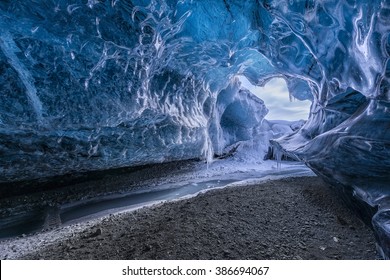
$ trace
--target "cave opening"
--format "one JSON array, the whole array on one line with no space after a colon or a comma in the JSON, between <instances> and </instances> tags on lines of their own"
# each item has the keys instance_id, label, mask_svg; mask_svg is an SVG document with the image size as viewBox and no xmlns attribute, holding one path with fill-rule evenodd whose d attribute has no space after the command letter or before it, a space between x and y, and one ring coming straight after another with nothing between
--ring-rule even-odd
<instances>
[{"instance_id":1,"label":"cave opening","mask_svg":"<svg viewBox=\"0 0 390 280\"><path fill-rule=\"evenodd\" d=\"M310 100L298 100L291 95L288 89L285 79L281 78L272 78L262 87L254 85L244 76L240 76L241 85L249 90L258 97L263 100L269 111L265 118L268 120L281 120L292 121L307 120L310 112L310 107L312 103Z\"/></svg>"},{"instance_id":2,"label":"cave opening","mask_svg":"<svg viewBox=\"0 0 390 280\"><path fill-rule=\"evenodd\" d=\"M279 139L293 135L299 131L305 124L308 120L312 104L312 100L304 100L295 98L289 90L286 80L280 77L271 78L262 86L257 86L253 84L244 76L238 76L241 89L239 95L243 97L249 94L256 100L253 104L258 104L255 106L249 106L245 103L245 109L241 109L229 110L233 103L224 111L221 120L221 128L225 132L224 143L228 148L222 155L231 154L233 150L236 157L241 158L245 161L253 161L263 164L265 160L277 160L278 170L281 165L281 160L293 161L297 160L275 148L271 143L274 139ZM253 117L247 117L248 114Z\"/></svg>"}]
</instances>

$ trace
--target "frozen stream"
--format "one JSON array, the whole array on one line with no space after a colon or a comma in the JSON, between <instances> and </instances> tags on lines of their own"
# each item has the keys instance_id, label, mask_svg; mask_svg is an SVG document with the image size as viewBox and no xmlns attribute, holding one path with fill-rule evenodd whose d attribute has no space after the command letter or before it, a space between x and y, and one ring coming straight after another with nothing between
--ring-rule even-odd
<instances>
[{"instance_id":1,"label":"frozen stream","mask_svg":"<svg viewBox=\"0 0 390 280\"><path fill-rule=\"evenodd\" d=\"M244 164L237 166L216 163L208 169L198 170L193 174L185 174L179 177L174 178L174 182L163 182L153 187L148 187L124 193L83 200L50 208L40 212L31 212L27 214L16 217L12 217L9 221L1 221L0 234L1 239L8 238L24 234L28 234L40 231L44 229L51 229L60 226L68 225L101 217L113 213L125 211L130 211L142 207L173 200L187 198L208 190L225 187L233 183L248 181L248 183L254 183L265 179L295 176L313 176L312 171L302 164L297 162L283 163L282 169L278 170L275 162L269 162L260 166Z\"/></svg>"}]
</instances>

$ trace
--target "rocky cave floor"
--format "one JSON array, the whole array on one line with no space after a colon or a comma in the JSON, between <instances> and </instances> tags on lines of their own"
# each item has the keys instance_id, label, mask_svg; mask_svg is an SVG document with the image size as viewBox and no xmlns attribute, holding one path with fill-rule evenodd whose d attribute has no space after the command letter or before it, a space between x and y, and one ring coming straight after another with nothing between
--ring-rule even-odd
<instances>
[{"instance_id":1,"label":"rocky cave floor","mask_svg":"<svg viewBox=\"0 0 390 280\"><path fill-rule=\"evenodd\" d=\"M97 220L60 228L48 232L0 241L0 259L41 259L280 259L379 259L376 249L374 234L335 194L329 186L317 177L290 177L278 180L268 180L255 185L238 186L208 191L191 198L172 202L161 203L151 207L145 207L135 211L108 215Z\"/></svg>"}]
</instances>

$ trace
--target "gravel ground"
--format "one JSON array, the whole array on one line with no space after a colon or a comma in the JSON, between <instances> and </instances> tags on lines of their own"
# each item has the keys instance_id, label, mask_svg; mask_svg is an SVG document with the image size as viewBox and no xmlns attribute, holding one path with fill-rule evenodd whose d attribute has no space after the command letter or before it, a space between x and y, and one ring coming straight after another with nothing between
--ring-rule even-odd
<instances>
[{"instance_id":1,"label":"gravel ground","mask_svg":"<svg viewBox=\"0 0 390 280\"><path fill-rule=\"evenodd\" d=\"M353 212L346 207L329 186L317 177L301 177L266 181L256 185L233 187L209 191L192 198L153 206L126 213L114 214L94 222L72 228L65 228L46 233L46 237L39 237L39 246L32 246L27 250L23 238L0 243L0 250L13 250L15 254L1 254L1 258L40 259L280 259L374 259L378 258L375 248L375 241L373 233ZM34 242L34 237L27 237L30 243ZM23 247L24 252L16 252Z\"/></svg>"}]
</instances>

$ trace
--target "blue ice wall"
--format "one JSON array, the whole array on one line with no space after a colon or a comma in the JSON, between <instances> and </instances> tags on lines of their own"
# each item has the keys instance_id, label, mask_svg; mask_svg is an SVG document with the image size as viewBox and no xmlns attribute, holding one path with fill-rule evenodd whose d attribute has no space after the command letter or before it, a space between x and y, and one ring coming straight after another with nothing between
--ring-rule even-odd
<instances>
[{"instance_id":1,"label":"blue ice wall","mask_svg":"<svg viewBox=\"0 0 390 280\"><path fill-rule=\"evenodd\" d=\"M303 161L316 172L338 186L352 186L356 197L380 209L373 222L380 240L390 240L389 216L390 148L390 62L390 3L386 0L293 0L250 0L246 1L232 0L143 0L50 0L40 1L6 0L0 2L0 182L9 182L81 171L95 170L191 158L211 158L214 152L232 143L260 135L259 125L267 111L263 103L238 86L236 76L245 75L253 84L261 85L273 77L283 77L287 82L291 94L299 100L309 99L313 101L309 120L300 131L273 143L285 152ZM390 245L383 243L384 254L390 255Z\"/></svg>"},{"instance_id":2,"label":"blue ice wall","mask_svg":"<svg viewBox=\"0 0 390 280\"><path fill-rule=\"evenodd\" d=\"M4 101L0 103L0 136L1 170L0 183L69 173L73 171L86 171L200 157L210 160L215 150L219 151L232 142L253 137L253 128L260 125L251 121L243 126L244 119L236 120L223 111L235 112L240 107L250 106L251 119L260 122L267 111L262 103L239 89L236 76L245 74L254 82L259 83L278 73L257 47L261 34L256 26L261 12L256 1L230 4L220 1L75 1L1 1L0 6L0 47L2 95ZM230 99L223 100L219 94L230 91Z\"/></svg>"}]
</instances>

